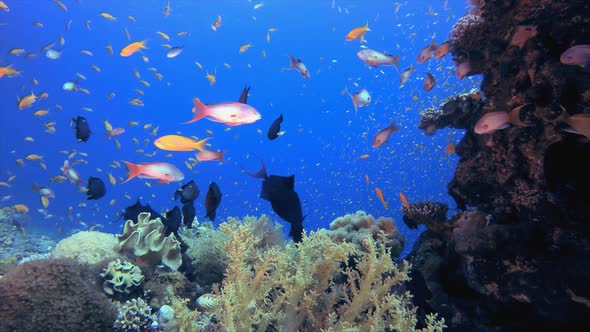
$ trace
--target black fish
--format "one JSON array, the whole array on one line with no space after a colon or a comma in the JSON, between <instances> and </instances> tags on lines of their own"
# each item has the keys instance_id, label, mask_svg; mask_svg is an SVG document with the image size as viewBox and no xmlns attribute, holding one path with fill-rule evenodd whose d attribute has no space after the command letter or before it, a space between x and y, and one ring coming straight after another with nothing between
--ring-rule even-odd
<instances>
[{"instance_id":1,"label":"black fish","mask_svg":"<svg viewBox=\"0 0 590 332\"><path fill-rule=\"evenodd\" d=\"M152 209L150 205L146 204L145 206L141 204L139 198L134 205L129 206L123 211L122 216L124 220L132 220L136 221L139 214L143 212L147 212L151 214L150 218L153 219L159 218L164 219L159 213Z\"/></svg>"},{"instance_id":2,"label":"black fish","mask_svg":"<svg viewBox=\"0 0 590 332\"><path fill-rule=\"evenodd\" d=\"M278 136L279 138L280 126L283 121L283 117L282 114L275 120L274 120L270 127L268 131L267 136L270 140L275 140Z\"/></svg>"},{"instance_id":3,"label":"black fish","mask_svg":"<svg viewBox=\"0 0 590 332\"><path fill-rule=\"evenodd\" d=\"M246 104L247 104L247 100L250 88L250 86L246 86L242 91L242 92L239 99L239 103Z\"/></svg>"},{"instance_id":4,"label":"black fish","mask_svg":"<svg viewBox=\"0 0 590 332\"><path fill-rule=\"evenodd\" d=\"M205 204L207 213L205 217L208 217L212 221L214 221L216 214L216 210L221 202L222 194L218 186L215 182L211 182L206 197Z\"/></svg>"},{"instance_id":5,"label":"black fish","mask_svg":"<svg viewBox=\"0 0 590 332\"><path fill-rule=\"evenodd\" d=\"M165 213L165 217L162 221L165 226L165 236L167 236L172 233L176 234L181 224L182 218L181 210L176 206L171 210L170 210Z\"/></svg>"},{"instance_id":6,"label":"black fish","mask_svg":"<svg viewBox=\"0 0 590 332\"><path fill-rule=\"evenodd\" d=\"M87 199L90 200L97 200L105 195L106 191L105 183L100 179L94 177L90 177L88 180L87 190L86 195L87 193Z\"/></svg>"},{"instance_id":7,"label":"black fish","mask_svg":"<svg viewBox=\"0 0 590 332\"><path fill-rule=\"evenodd\" d=\"M200 193L200 191L198 187L193 180L192 180L187 183L183 185L180 189L176 190L174 197L175 201L176 200L180 197L180 202L183 204L193 203L198 197Z\"/></svg>"},{"instance_id":8,"label":"black fish","mask_svg":"<svg viewBox=\"0 0 590 332\"><path fill-rule=\"evenodd\" d=\"M246 172L251 176L264 179L262 185L260 197L270 202L273 210L280 218L290 223L291 227L289 234L295 243L302 242L302 237L303 227L302 223L305 218L302 214L301 202L297 192L294 191L294 175L288 176L267 175L266 166L261 159L261 169L255 173Z\"/></svg>"},{"instance_id":9,"label":"black fish","mask_svg":"<svg viewBox=\"0 0 590 332\"><path fill-rule=\"evenodd\" d=\"M75 134L78 141L79 142L87 142L91 134L91 130L90 129L87 121L85 117L80 116L76 117L78 118L73 118L72 121L75 125Z\"/></svg>"},{"instance_id":10,"label":"black fish","mask_svg":"<svg viewBox=\"0 0 590 332\"><path fill-rule=\"evenodd\" d=\"M195 210L194 203L191 203L183 205L182 211L183 219L183 224L188 227L186 228L191 228L195 217Z\"/></svg>"}]
</instances>

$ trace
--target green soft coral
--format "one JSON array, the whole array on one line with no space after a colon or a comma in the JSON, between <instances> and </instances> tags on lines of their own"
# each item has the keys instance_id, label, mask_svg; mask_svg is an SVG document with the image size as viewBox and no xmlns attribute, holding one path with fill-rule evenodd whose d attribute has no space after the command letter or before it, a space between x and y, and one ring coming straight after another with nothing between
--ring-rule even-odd
<instances>
[{"instance_id":1,"label":"green soft coral","mask_svg":"<svg viewBox=\"0 0 590 332\"><path fill-rule=\"evenodd\" d=\"M144 279L141 269L129 262L118 259L110 262L104 272L99 275L105 279L102 286L103 290L110 296L121 295L127 295L131 293L139 287L143 283Z\"/></svg>"}]
</instances>

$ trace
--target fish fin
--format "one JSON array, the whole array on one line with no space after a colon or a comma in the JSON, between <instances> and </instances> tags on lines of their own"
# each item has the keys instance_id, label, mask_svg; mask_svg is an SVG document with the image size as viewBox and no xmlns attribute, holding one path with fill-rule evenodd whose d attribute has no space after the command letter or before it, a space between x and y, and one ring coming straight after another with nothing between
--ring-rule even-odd
<instances>
[{"instance_id":1,"label":"fish fin","mask_svg":"<svg viewBox=\"0 0 590 332\"><path fill-rule=\"evenodd\" d=\"M399 131L400 130L397 126L396 128L394 121L392 120L389 126L389 127L392 131L393 132Z\"/></svg>"},{"instance_id":2,"label":"fish fin","mask_svg":"<svg viewBox=\"0 0 590 332\"><path fill-rule=\"evenodd\" d=\"M186 124L195 122L207 116L208 114L209 107L208 107L201 102L198 98L194 98L193 100L194 106L194 117L190 120L186 122L183 122L183 124Z\"/></svg>"},{"instance_id":3,"label":"fish fin","mask_svg":"<svg viewBox=\"0 0 590 332\"><path fill-rule=\"evenodd\" d=\"M261 162L261 167L257 172L253 173L249 172L243 168L243 169L245 172L247 174L252 177L265 179L268 178L266 167L264 161L260 158L259 158Z\"/></svg>"},{"instance_id":4,"label":"fish fin","mask_svg":"<svg viewBox=\"0 0 590 332\"><path fill-rule=\"evenodd\" d=\"M520 111L525 107L529 105L530 105L530 103L526 103L528 104L525 104L515 108L509 112L508 117L508 122L516 126L522 127L527 126L531 126L531 124L527 124L521 121L520 118Z\"/></svg>"},{"instance_id":5,"label":"fish fin","mask_svg":"<svg viewBox=\"0 0 590 332\"><path fill-rule=\"evenodd\" d=\"M399 72L399 66L398 68L399 60L399 55L397 55L392 58L392 62L391 62L394 67L395 67L398 72Z\"/></svg>"},{"instance_id":6,"label":"fish fin","mask_svg":"<svg viewBox=\"0 0 590 332\"><path fill-rule=\"evenodd\" d=\"M242 91L239 99L239 103L246 104L247 104L247 100L250 88L251 88L250 86L246 85Z\"/></svg>"},{"instance_id":7,"label":"fish fin","mask_svg":"<svg viewBox=\"0 0 590 332\"><path fill-rule=\"evenodd\" d=\"M351 98L353 102L354 110L355 108L355 113L358 112L358 100L355 95L349 94L347 90L347 94L348 93Z\"/></svg>"},{"instance_id":8,"label":"fish fin","mask_svg":"<svg viewBox=\"0 0 590 332\"><path fill-rule=\"evenodd\" d=\"M199 151L203 151L206 150L205 145L210 138L211 140L211 137L207 137L199 141L195 142L194 143L193 148L199 150Z\"/></svg>"},{"instance_id":9,"label":"fish fin","mask_svg":"<svg viewBox=\"0 0 590 332\"><path fill-rule=\"evenodd\" d=\"M127 166L128 170L128 178L124 181L120 183L125 183L129 181L140 174L141 174L141 167L132 163L125 161L122 162Z\"/></svg>"},{"instance_id":10,"label":"fish fin","mask_svg":"<svg viewBox=\"0 0 590 332\"><path fill-rule=\"evenodd\" d=\"M287 69L291 69L295 68L297 63L298 63L297 59L296 59L291 55L289 55L290 61L290 67Z\"/></svg>"}]
</instances>

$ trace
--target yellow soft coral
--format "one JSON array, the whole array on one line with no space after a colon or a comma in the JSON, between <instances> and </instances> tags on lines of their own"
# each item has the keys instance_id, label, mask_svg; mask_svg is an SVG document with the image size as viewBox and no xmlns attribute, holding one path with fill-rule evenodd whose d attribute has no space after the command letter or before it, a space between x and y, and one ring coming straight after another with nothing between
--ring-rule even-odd
<instances>
[{"instance_id":1,"label":"yellow soft coral","mask_svg":"<svg viewBox=\"0 0 590 332\"><path fill-rule=\"evenodd\" d=\"M254 223L223 223L219 229L229 236L225 247L228 258L228 266L223 283L214 291L221 305L214 311L219 319L221 329L225 331L264 331L270 328L283 331L374 331L390 329L401 331L416 331L416 315L409 293L395 293L404 281L408 280L409 262L397 264L392 261L389 249L380 241L368 236L362 241L362 249L349 242L336 242L324 233L312 233L299 244L290 243L282 247L277 245L264 248L262 235L256 233ZM433 315L427 319L428 326L427 331L441 331L444 326L444 320L437 320Z\"/></svg>"}]
</instances>

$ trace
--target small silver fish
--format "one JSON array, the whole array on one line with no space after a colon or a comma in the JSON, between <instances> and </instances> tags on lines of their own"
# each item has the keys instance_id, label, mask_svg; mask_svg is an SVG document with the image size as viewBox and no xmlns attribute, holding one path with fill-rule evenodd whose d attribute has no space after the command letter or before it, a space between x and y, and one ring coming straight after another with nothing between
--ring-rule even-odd
<instances>
[{"instance_id":1,"label":"small silver fish","mask_svg":"<svg viewBox=\"0 0 590 332\"><path fill-rule=\"evenodd\" d=\"M168 50L167 55L166 53L167 58L174 58L180 54L184 48L184 46L179 46L181 47L173 47Z\"/></svg>"}]
</instances>

